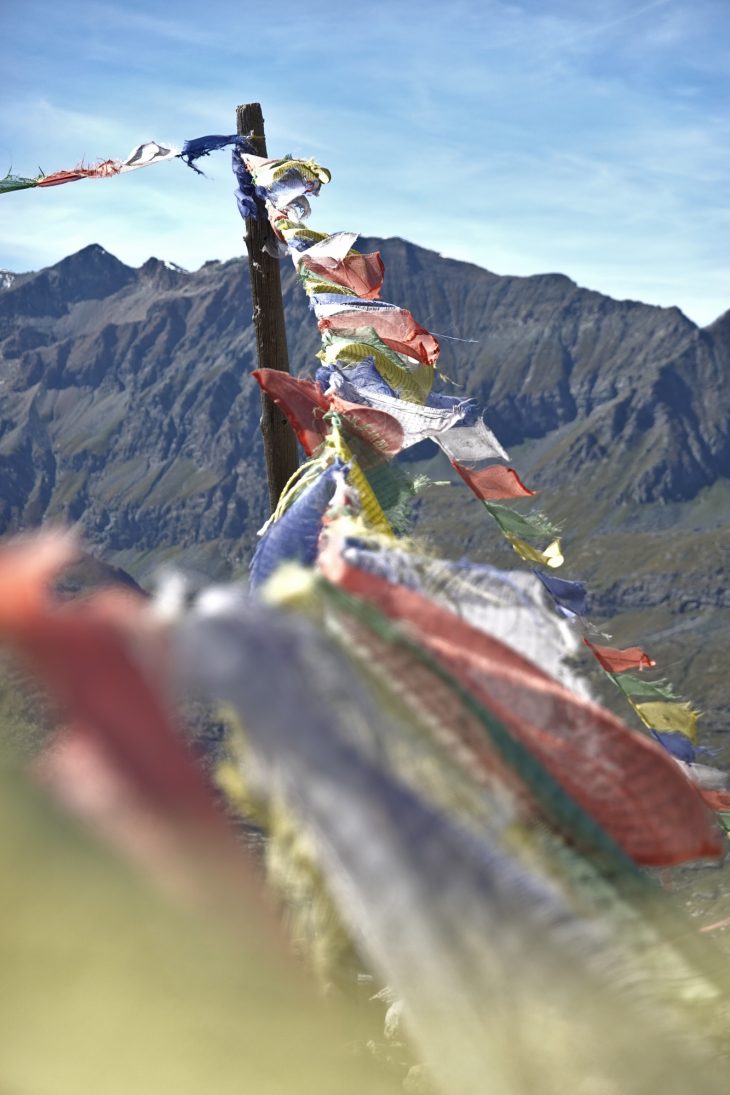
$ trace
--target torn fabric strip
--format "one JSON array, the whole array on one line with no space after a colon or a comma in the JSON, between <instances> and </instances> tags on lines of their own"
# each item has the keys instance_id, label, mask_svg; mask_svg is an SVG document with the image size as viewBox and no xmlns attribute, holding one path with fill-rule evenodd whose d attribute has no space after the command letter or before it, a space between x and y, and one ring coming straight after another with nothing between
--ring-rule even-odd
<instances>
[{"instance_id":1,"label":"torn fabric strip","mask_svg":"<svg viewBox=\"0 0 730 1095\"><path fill-rule=\"evenodd\" d=\"M71 170L60 170L37 180L37 187L48 187L88 178L106 178L114 176L120 173L122 165L121 161L115 160L105 160L87 168L83 164Z\"/></svg>"}]
</instances>

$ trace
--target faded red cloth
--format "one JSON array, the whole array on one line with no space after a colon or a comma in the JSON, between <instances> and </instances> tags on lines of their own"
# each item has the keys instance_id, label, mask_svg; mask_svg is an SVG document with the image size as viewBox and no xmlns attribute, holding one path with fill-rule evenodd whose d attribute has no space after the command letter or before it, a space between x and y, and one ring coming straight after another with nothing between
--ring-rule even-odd
<instances>
[{"instance_id":1,"label":"faded red cloth","mask_svg":"<svg viewBox=\"0 0 730 1095\"><path fill-rule=\"evenodd\" d=\"M730 792L719 790L709 790L701 789L700 793L703 799L713 811L730 812Z\"/></svg>"},{"instance_id":2,"label":"faded red cloth","mask_svg":"<svg viewBox=\"0 0 730 1095\"><path fill-rule=\"evenodd\" d=\"M351 309L320 319L318 325L321 332L328 329L344 334L350 331L368 327L372 328L385 345L397 352L414 359L425 365L433 365L439 356L440 348L437 339L416 321L408 310L397 308L370 310Z\"/></svg>"},{"instance_id":3,"label":"faded red cloth","mask_svg":"<svg viewBox=\"0 0 730 1095\"><path fill-rule=\"evenodd\" d=\"M364 299L379 299L384 277L384 265L379 251L368 254L353 253L340 260L325 258L317 260L304 256L301 260L301 266L333 283L349 289L351 293Z\"/></svg>"},{"instance_id":4,"label":"faded red cloth","mask_svg":"<svg viewBox=\"0 0 730 1095\"><path fill-rule=\"evenodd\" d=\"M452 465L479 499L489 501L494 500L532 496L538 493L527 488L521 480L515 469L495 464L480 470L472 470L452 460Z\"/></svg>"},{"instance_id":5,"label":"faded red cloth","mask_svg":"<svg viewBox=\"0 0 730 1095\"><path fill-rule=\"evenodd\" d=\"M283 371L265 368L253 371L252 375L263 390L281 410L288 420L306 454L310 457L321 444L327 432L327 425L322 416L330 409L328 401L317 383L311 380L295 378Z\"/></svg>"},{"instance_id":6,"label":"faded red cloth","mask_svg":"<svg viewBox=\"0 0 730 1095\"><path fill-rule=\"evenodd\" d=\"M597 705L581 699L504 644L465 623L462 619L416 592L345 564L333 543L319 561L325 575L343 589L373 605L390 618L399 622L529 751L573 799L582 806L631 858L641 865L666 866L694 859L721 856L725 850L720 832L699 793L660 746L628 729L620 720Z\"/></svg>"},{"instance_id":7,"label":"faded red cloth","mask_svg":"<svg viewBox=\"0 0 730 1095\"><path fill-rule=\"evenodd\" d=\"M37 186L41 187L58 185L91 177L111 177L119 173L123 165L121 161L115 160L106 160L88 168L81 165L71 170L59 170L38 180Z\"/></svg>"},{"instance_id":8,"label":"faded red cloth","mask_svg":"<svg viewBox=\"0 0 730 1095\"><path fill-rule=\"evenodd\" d=\"M339 412L345 420L347 428L374 447L381 455L390 458L400 451L404 440L402 427L393 417L385 412L345 401L335 397L327 398L314 381L294 377L279 370L259 369L251 373L262 388L286 416L306 454L310 457L317 450L328 433L329 425L323 416L330 408Z\"/></svg>"},{"instance_id":9,"label":"faded red cloth","mask_svg":"<svg viewBox=\"0 0 730 1095\"><path fill-rule=\"evenodd\" d=\"M611 674L633 669L653 668L657 663L638 647L632 647L621 649L597 645L584 638L584 642L590 649L603 668Z\"/></svg>"}]
</instances>

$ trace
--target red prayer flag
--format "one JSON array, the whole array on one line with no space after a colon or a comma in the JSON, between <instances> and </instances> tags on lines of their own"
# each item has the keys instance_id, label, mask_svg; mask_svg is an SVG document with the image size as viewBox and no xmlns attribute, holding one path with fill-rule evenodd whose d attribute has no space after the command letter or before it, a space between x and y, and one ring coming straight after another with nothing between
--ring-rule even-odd
<instances>
[{"instance_id":1,"label":"red prayer flag","mask_svg":"<svg viewBox=\"0 0 730 1095\"><path fill-rule=\"evenodd\" d=\"M702 789L700 787L699 792L702 798L705 802L713 811L720 812L730 812L730 791Z\"/></svg>"},{"instance_id":2,"label":"red prayer flag","mask_svg":"<svg viewBox=\"0 0 730 1095\"><path fill-rule=\"evenodd\" d=\"M632 647L621 649L597 645L584 638L584 642L590 649L603 668L609 673L616 673L634 669L652 668L656 666L656 662L652 659L639 647Z\"/></svg>"},{"instance_id":3,"label":"red prayer flag","mask_svg":"<svg viewBox=\"0 0 730 1095\"><path fill-rule=\"evenodd\" d=\"M77 554L70 536L44 532L0 546L0 639L9 643L47 689L60 708L68 727L34 764L37 776L54 790L68 808L92 822L95 829L156 874L193 883L196 893L210 892L210 883L218 879L234 893L257 893L252 864L232 834L206 776L198 768L179 727L168 710L163 687L155 683L166 679L165 636L150 622L145 596L115 586L76 600L61 602L48 590L49 583Z\"/></svg>"},{"instance_id":4,"label":"red prayer flag","mask_svg":"<svg viewBox=\"0 0 730 1095\"><path fill-rule=\"evenodd\" d=\"M485 501L532 496L538 493L531 490L524 485L515 469L501 465L492 465L480 470L472 470L452 460L452 465L478 498Z\"/></svg>"},{"instance_id":5,"label":"red prayer flag","mask_svg":"<svg viewBox=\"0 0 730 1095\"><path fill-rule=\"evenodd\" d=\"M316 382L292 376L279 370L257 369L252 374L262 389L285 414L306 454L310 456L318 449L330 429L323 415L331 409L338 411L355 434L373 446L377 452L389 459L399 452L403 446L403 430L399 422L386 412L324 395Z\"/></svg>"},{"instance_id":6,"label":"red prayer flag","mask_svg":"<svg viewBox=\"0 0 730 1095\"><path fill-rule=\"evenodd\" d=\"M365 299L378 299L384 278L384 265L379 251L369 254L351 253L341 260L329 258L323 258L316 260L305 255L301 260L302 266L327 280L350 290L352 294Z\"/></svg>"},{"instance_id":7,"label":"red prayer flag","mask_svg":"<svg viewBox=\"0 0 730 1095\"><path fill-rule=\"evenodd\" d=\"M395 351L416 360L425 365L433 365L439 356L440 348L437 339L417 322L408 310L397 308L380 309L370 311L351 308L345 311L320 319L318 326L320 330L330 329L342 334L364 327L371 327L385 344Z\"/></svg>"},{"instance_id":8,"label":"red prayer flag","mask_svg":"<svg viewBox=\"0 0 730 1095\"><path fill-rule=\"evenodd\" d=\"M370 444L381 455L389 460L402 450L404 440L404 432L402 426L392 415L378 409L349 402L333 395L329 397L330 407L342 415L350 429L359 437Z\"/></svg>"},{"instance_id":9,"label":"red prayer flag","mask_svg":"<svg viewBox=\"0 0 730 1095\"><path fill-rule=\"evenodd\" d=\"M59 170L38 180L36 185L40 187L57 185L92 177L112 177L120 172L122 165L121 161L113 160L105 160L96 165L89 167L80 166L71 170Z\"/></svg>"},{"instance_id":10,"label":"red prayer flag","mask_svg":"<svg viewBox=\"0 0 730 1095\"><path fill-rule=\"evenodd\" d=\"M280 370L264 368L253 371L252 375L263 390L281 410L288 420L307 456L311 456L321 444L325 437L328 427L322 416L330 409L329 403L317 383L311 380L296 378Z\"/></svg>"}]
</instances>

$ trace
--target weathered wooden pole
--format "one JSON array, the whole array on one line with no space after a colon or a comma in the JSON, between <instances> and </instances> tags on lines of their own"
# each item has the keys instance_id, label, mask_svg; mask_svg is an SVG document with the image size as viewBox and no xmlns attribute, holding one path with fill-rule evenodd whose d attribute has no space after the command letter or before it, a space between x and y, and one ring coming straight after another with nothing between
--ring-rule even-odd
<instances>
[{"instance_id":1,"label":"weathered wooden pole","mask_svg":"<svg viewBox=\"0 0 730 1095\"><path fill-rule=\"evenodd\" d=\"M266 242L274 238L263 203L257 199L259 219L247 218L245 240L248 254L253 310L253 318L256 335L258 366L289 372L279 261L263 249ZM267 395L261 391L261 424L271 506L273 510L285 485L298 466L298 458L295 437L285 417ZM255 102L236 107L237 134L251 137L257 155L267 156L263 116L260 104Z\"/></svg>"}]
</instances>

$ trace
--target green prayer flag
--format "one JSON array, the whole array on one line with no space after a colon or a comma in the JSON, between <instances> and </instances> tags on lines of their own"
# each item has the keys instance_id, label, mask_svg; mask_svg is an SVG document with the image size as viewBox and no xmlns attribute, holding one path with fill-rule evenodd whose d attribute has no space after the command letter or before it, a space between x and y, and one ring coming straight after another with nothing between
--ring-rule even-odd
<instances>
[{"instance_id":1,"label":"green prayer flag","mask_svg":"<svg viewBox=\"0 0 730 1095\"><path fill-rule=\"evenodd\" d=\"M644 696L670 700L675 700L677 697L668 683L646 681L629 673L609 674L616 686L625 694L629 696Z\"/></svg>"},{"instance_id":2,"label":"green prayer flag","mask_svg":"<svg viewBox=\"0 0 730 1095\"><path fill-rule=\"evenodd\" d=\"M483 504L496 521L505 534L512 534L522 538L535 539L553 538L559 534L560 529L541 513L537 512L525 515L507 506L492 502L483 501Z\"/></svg>"},{"instance_id":3,"label":"green prayer flag","mask_svg":"<svg viewBox=\"0 0 730 1095\"><path fill-rule=\"evenodd\" d=\"M0 193L4 193L34 187L38 184L38 179L18 176L8 172L5 177L0 178ZM43 174L38 177L43 179Z\"/></svg>"}]
</instances>

